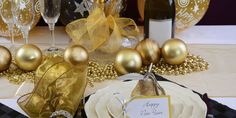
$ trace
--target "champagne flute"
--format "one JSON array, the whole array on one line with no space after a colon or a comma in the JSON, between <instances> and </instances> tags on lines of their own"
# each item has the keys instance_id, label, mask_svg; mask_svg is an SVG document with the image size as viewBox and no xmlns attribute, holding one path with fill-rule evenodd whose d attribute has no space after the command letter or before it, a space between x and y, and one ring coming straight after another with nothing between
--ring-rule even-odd
<instances>
[{"instance_id":1,"label":"champagne flute","mask_svg":"<svg viewBox=\"0 0 236 118\"><path fill-rule=\"evenodd\" d=\"M4 23L6 23L8 28L9 33L11 37L11 47L10 47L13 54L15 51L14 36L14 22L11 8L12 0L1 0L0 3L0 11L1 17Z\"/></svg>"},{"instance_id":2,"label":"champagne flute","mask_svg":"<svg viewBox=\"0 0 236 118\"><path fill-rule=\"evenodd\" d=\"M61 0L41 0L39 1L40 5L40 12L45 22L48 24L52 39L51 47L46 50L45 49L46 53L50 53L63 52L63 50L56 47L55 44L55 34L54 36L55 23L57 22L60 15L61 4Z\"/></svg>"},{"instance_id":3,"label":"champagne flute","mask_svg":"<svg viewBox=\"0 0 236 118\"><path fill-rule=\"evenodd\" d=\"M12 12L16 26L20 29L23 35L24 41L25 39L25 44L29 44L28 43L29 32L33 23L35 14L34 8L35 4L34 6L34 0L11 0L13 1L12 4Z\"/></svg>"}]
</instances>

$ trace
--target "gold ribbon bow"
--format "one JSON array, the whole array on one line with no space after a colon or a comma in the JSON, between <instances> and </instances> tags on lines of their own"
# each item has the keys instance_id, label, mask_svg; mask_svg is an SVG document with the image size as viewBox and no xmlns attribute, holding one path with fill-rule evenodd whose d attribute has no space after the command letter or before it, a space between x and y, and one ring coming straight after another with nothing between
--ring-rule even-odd
<instances>
[{"instance_id":1,"label":"gold ribbon bow","mask_svg":"<svg viewBox=\"0 0 236 118\"><path fill-rule=\"evenodd\" d=\"M74 115L76 111L83 96L87 83L86 77L87 73L87 63L83 64L82 65L78 67L74 67L70 65L70 64L66 62L61 57L57 57L45 61L38 69L36 72L36 78L37 84L34 89L32 93L27 94L21 97L17 101L19 105L30 117L35 118L39 117L40 118L47 118L55 111L63 110L67 111L72 115Z\"/></svg>"},{"instance_id":2,"label":"gold ribbon bow","mask_svg":"<svg viewBox=\"0 0 236 118\"><path fill-rule=\"evenodd\" d=\"M116 52L121 48L122 44L123 37L127 37L132 36L137 37L139 33L139 30L136 24L132 19L128 18L122 18L116 17L119 15L113 15L115 14L111 13L106 16L104 12L101 7L96 7L87 18L76 20L72 22L66 26L66 31L72 40L77 44L82 45L87 48L89 52L95 51L97 49L104 51L102 52L107 52L112 53Z\"/></svg>"}]
</instances>

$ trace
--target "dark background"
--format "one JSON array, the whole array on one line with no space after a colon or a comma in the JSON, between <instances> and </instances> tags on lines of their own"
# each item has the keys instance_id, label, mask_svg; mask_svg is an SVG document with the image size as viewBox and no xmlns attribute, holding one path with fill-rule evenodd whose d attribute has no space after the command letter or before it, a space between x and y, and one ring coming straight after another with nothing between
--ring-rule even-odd
<instances>
[{"instance_id":1,"label":"dark background","mask_svg":"<svg viewBox=\"0 0 236 118\"><path fill-rule=\"evenodd\" d=\"M203 18L198 24L199 25L236 25L236 0L211 0L209 8L207 12ZM138 13L137 4L137 0L127 0L127 6L126 11L122 14L123 16L132 18L138 23L136 24L142 25L142 22L140 21L140 17ZM46 25L42 19L41 19L38 25ZM62 25L59 21L57 24L58 25Z\"/></svg>"},{"instance_id":2,"label":"dark background","mask_svg":"<svg viewBox=\"0 0 236 118\"><path fill-rule=\"evenodd\" d=\"M201 25L236 25L236 0L211 0L208 11L207 12L203 18L198 24ZM127 17L131 17L138 21L139 17L138 10L135 5L137 4L137 0L128 0L128 5L125 16Z\"/></svg>"},{"instance_id":3,"label":"dark background","mask_svg":"<svg viewBox=\"0 0 236 118\"><path fill-rule=\"evenodd\" d=\"M206 14L203 19L199 22L199 24L214 25L236 25L236 0L211 0L209 8Z\"/></svg>"}]
</instances>

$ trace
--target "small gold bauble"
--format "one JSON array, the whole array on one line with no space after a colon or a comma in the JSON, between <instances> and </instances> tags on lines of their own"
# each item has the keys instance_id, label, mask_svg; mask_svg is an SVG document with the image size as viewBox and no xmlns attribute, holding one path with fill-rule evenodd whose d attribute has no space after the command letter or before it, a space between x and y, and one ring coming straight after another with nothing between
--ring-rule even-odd
<instances>
[{"instance_id":1,"label":"small gold bauble","mask_svg":"<svg viewBox=\"0 0 236 118\"><path fill-rule=\"evenodd\" d=\"M125 48L118 52L118 54L116 56L115 63L115 67L117 71L121 74L125 74L135 72L139 72L139 71L141 68L142 64L142 60L140 55L137 51L133 49Z\"/></svg>"},{"instance_id":2,"label":"small gold bauble","mask_svg":"<svg viewBox=\"0 0 236 118\"><path fill-rule=\"evenodd\" d=\"M135 49L139 52L142 58L142 61L144 65L148 65L152 63L157 63L159 61L160 57L160 51L158 43L153 40L149 39L144 39L146 40L143 40L140 42L139 43L136 47Z\"/></svg>"},{"instance_id":3,"label":"small gold bauble","mask_svg":"<svg viewBox=\"0 0 236 118\"><path fill-rule=\"evenodd\" d=\"M40 49L36 46L31 44L27 44L25 45L24 45L20 48L17 50L15 58L16 63L19 68L25 71L31 71L36 70L39 65L41 64L42 60L42 53Z\"/></svg>"},{"instance_id":4,"label":"small gold bauble","mask_svg":"<svg viewBox=\"0 0 236 118\"><path fill-rule=\"evenodd\" d=\"M4 71L8 69L11 63L12 57L10 52L6 47L2 46L0 46L0 72Z\"/></svg>"},{"instance_id":5,"label":"small gold bauble","mask_svg":"<svg viewBox=\"0 0 236 118\"><path fill-rule=\"evenodd\" d=\"M74 45L70 47L69 47L65 50L64 57L65 61L71 64L76 66L82 64L88 63L89 56L87 50L83 47L79 45Z\"/></svg>"},{"instance_id":6,"label":"small gold bauble","mask_svg":"<svg viewBox=\"0 0 236 118\"><path fill-rule=\"evenodd\" d=\"M188 51L187 46L182 40L174 38L174 39L167 40L163 45L162 48L162 55L166 62L170 64L174 64L175 65L180 64L184 62L188 54Z\"/></svg>"}]
</instances>

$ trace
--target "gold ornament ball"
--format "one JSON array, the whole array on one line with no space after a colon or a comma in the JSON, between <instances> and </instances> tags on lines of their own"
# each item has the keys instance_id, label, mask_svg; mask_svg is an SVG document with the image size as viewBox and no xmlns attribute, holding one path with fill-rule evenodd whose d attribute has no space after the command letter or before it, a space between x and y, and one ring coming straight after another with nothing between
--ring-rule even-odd
<instances>
[{"instance_id":1,"label":"gold ornament ball","mask_svg":"<svg viewBox=\"0 0 236 118\"><path fill-rule=\"evenodd\" d=\"M142 58L142 61L144 65L148 65L152 63L157 63L160 59L160 50L159 45L156 41L149 39L145 39L140 42L138 44L135 49L139 52Z\"/></svg>"},{"instance_id":2,"label":"gold ornament ball","mask_svg":"<svg viewBox=\"0 0 236 118\"><path fill-rule=\"evenodd\" d=\"M73 65L78 66L82 64L87 64L89 59L88 51L83 47L79 45L74 45L69 47L65 50L64 55L64 57L65 61Z\"/></svg>"},{"instance_id":3,"label":"gold ornament ball","mask_svg":"<svg viewBox=\"0 0 236 118\"><path fill-rule=\"evenodd\" d=\"M15 58L16 63L19 68L25 71L32 71L36 70L39 65L41 64L42 60L43 56L42 58L42 53L40 49L36 46L32 44L27 44L25 45L24 45L20 48L17 50Z\"/></svg>"},{"instance_id":4,"label":"gold ornament ball","mask_svg":"<svg viewBox=\"0 0 236 118\"><path fill-rule=\"evenodd\" d=\"M187 57L188 53L188 49L187 46L182 40L174 38L174 39L167 40L163 45L162 48L162 55L166 62L170 64L177 65L183 63Z\"/></svg>"},{"instance_id":5,"label":"gold ornament ball","mask_svg":"<svg viewBox=\"0 0 236 118\"><path fill-rule=\"evenodd\" d=\"M142 64L142 60L140 55L137 51L133 49L125 48L118 52L118 54L116 56L115 61L115 65L114 65L116 70L121 74L125 74L135 72L139 72L141 68Z\"/></svg>"},{"instance_id":6,"label":"gold ornament ball","mask_svg":"<svg viewBox=\"0 0 236 118\"><path fill-rule=\"evenodd\" d=\"M2 46L0 46L0 72L4 71L8 69L11 63L12 57L10 52L6 47Z\"/></svg>"}]
</instances>

